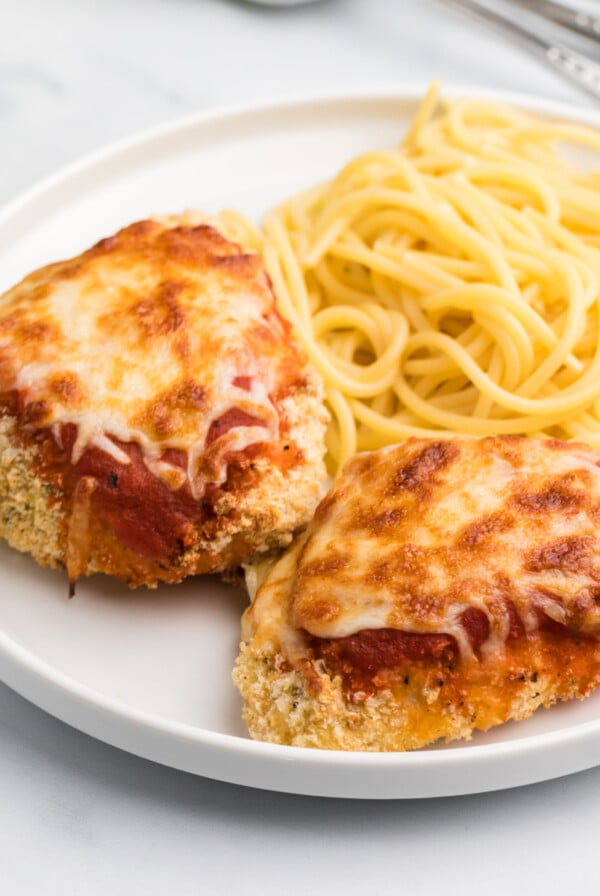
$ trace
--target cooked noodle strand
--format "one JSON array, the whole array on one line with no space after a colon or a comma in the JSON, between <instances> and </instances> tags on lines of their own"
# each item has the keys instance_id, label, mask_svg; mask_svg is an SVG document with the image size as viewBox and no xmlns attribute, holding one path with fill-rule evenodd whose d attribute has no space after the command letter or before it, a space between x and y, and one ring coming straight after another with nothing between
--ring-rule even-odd
<instances>
[{"instance_id":1,"label":"cooked noodle strand","mask_svg":"<svg viewBox=\"0 0 600 896\"><path fill-rule=\"evenodd\" d=\"M600 447L600 172L570 162L563 148L600 152L600 134L591 128L544 120L485 101L461 99L440 105L436 86L426 96L402 145L397 150L366 153L347 164L333 180L319 185L271 210L264 223L263 254L284 314L292 321L311 359L323 375L332 419L327 445L335 469L356 451L379 447L413 435L470 434L474 436L517 433L578 438Z\"/></svg>"}]
</instances>

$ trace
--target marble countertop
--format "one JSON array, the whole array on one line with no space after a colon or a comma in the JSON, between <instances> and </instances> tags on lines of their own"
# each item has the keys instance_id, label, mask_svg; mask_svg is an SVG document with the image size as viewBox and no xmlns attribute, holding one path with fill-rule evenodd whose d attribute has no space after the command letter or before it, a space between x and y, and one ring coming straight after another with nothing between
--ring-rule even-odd
<instances>
[{"instance_id":1,"label":"marble countertop","mask_svg":"<svg viewBox=\"0 0 600 896\"><path fill-rule=\"evenodd\" d=\"M462 893L471 886L493 895L542 887L546 894L571 892L575 879L584 892L596 879L595 843L600 801L600 768L528 788L485 795L423 801L361 802L292 797L217 783L155 765L100 743L62 724L0 685L0 880L5 894L162 894L233 893L298 896L306 891L387 894ZM0 202L4 202L56 168L115 139L191 112L272 97L429 81L520 90L581 105L593 102L524 52L429 0L331 0L282 10L226 0L23 0L0 3Z\"/></svg>"}]
</instances>

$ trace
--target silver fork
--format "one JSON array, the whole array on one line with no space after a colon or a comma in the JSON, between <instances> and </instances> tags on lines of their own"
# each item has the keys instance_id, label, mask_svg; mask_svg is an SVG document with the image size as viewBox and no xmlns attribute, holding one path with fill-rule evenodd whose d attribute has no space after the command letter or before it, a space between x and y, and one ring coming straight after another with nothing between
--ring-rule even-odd
<instances>
[{"instance_id":1,"label":"silver fork","mask_svg":"<svg viewBox=\"0 0 600 896\"><path fill-rule=\"evenodd\" d=\"M509 0L514 4L529 11L546 17L553 22L597 42L600 40L600 17L582 9L578 9L553 0Z\"/></svg>"},{"instance_id":2,"label":"silver fork","mask_svg":"<svg viewBox=\"0 0 600 896\"><path fill-rule=\"evenodd\" d=\"M445 6L458 9L473 18L488 23L505 34L518 40L542 58L561 74L595 97L600 99L600 65L582 53L575 51L558 41L548 38L502 14L474 0L443 0ZM528 3L527 8L533 12L538 5L540 13L549 0L543 3ZM559 5L551 2L553 8Z\"/></svg>"}]
</instances>

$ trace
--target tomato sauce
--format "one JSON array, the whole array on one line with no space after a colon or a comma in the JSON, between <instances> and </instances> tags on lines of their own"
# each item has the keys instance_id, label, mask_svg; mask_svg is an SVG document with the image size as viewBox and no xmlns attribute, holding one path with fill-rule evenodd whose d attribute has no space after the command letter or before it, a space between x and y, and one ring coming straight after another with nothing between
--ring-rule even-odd
<instances>
[{"instance_id":1,"label":"tomato sauce","mask_svg":"<svg viewBox=\"0 0 600 896\"><path fill-rule=\"evenodd\" d=\"M82 476L92 476L96 482L91 498L91 508L101 512L121 542L136 553L149 558L169 558L182 553L190 539L190 523L197 524L208 514L209 507L195 500L187 484L174 492L145 466L140 445L113 440L129 458L129 464L120 463L102 450L92 447L86 449L76 464L65 468L66 478L73 486ZM69 457L76 437L76 427L70 423L62 427L62 441ZM185 469L188 460L185 452L172 450L164 454L162 459Z\"/></svg>"}]
</instances>

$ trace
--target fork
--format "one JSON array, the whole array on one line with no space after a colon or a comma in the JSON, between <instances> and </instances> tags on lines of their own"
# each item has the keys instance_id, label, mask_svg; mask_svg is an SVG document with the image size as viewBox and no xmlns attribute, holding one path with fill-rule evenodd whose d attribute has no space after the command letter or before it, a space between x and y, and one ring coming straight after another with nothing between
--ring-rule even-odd
<instances>
[{"instance_id":1,"label":"fork","mask_svg":"<svg viewBox=\"0 0 600 896\"><path fill-rule=\"evenodd\" d=\"M597 42L600 40L600 17L584 10L575 8L553 0L508 0L512 3L531 12L544 16L553 22Z\"/></svg>"},{"instance_id":2,"label":"fork","mask_svg":"<svg viewBox=\"0 0 600 896\"><path fill-rule=\"evenodd\" d=\"M600 66L587 56L574 50L558 41L542 36L531 28L516 22L511 18L492 9L475 0L443 0L445 6L457 9L473 18L483 21L519 41L540 56L558 72L600 100ZM581 32L584 28L587 37L592 36L590 32L595 32L595 40L600 36L600 24L594 16L587 16L585 22L582 12L578 28L576 21L578 13L550 0L536 0L526 4L529 11L543 13L557 23L559 12L563 17L559 23Z\"/></svg>"}]
</instances>

